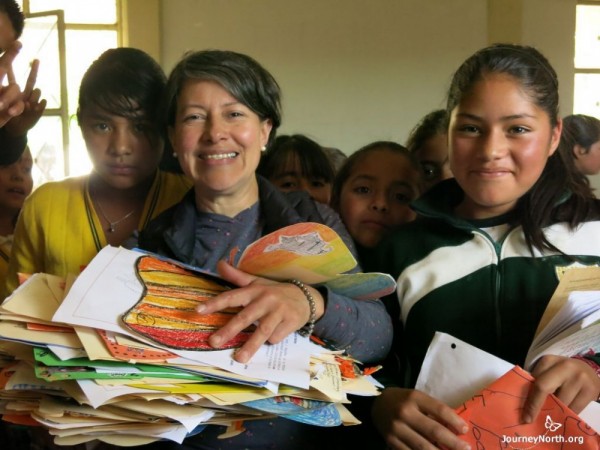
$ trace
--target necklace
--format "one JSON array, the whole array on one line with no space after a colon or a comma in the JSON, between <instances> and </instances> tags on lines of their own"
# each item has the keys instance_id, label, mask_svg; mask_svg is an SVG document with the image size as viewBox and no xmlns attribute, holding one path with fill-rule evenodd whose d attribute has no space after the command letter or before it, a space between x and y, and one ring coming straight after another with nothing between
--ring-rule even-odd
<instances>
[{"instance_id":1,"label":"necklace","mask_svg":"<svg viewBox=\"0 0 600 450\"><path fill-rule=\"evenodd\" d=\"M129 218L136 210L136 208L135 208L125 215L116 221L113 222L109 220L104 211L99 201L97 199L96 203L100 212L102 216L109 224L108 230L110 233L114 233L117 225Z\"/></svg>"}]
</instances>

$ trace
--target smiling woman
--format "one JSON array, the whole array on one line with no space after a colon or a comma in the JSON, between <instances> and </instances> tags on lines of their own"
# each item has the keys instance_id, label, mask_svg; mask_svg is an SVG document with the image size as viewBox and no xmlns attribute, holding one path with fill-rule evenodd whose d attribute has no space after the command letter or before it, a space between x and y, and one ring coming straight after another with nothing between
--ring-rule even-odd
<instances>
[{"instance_id":1,"label":"smiling woman","mask_svg":"<svg viewBox=\"0 0 600 450\"><path fill-rule=\"evenodd\" d=\"M279 343L289 334L302 329L314 334L363 362L375 362L384 358L391 343L391 322L380 300L354 300L334 293L325 288L316 288L297 282L277 282L252 276L237 269L221 260L237 262L243 249L262 236L291 224L303 222L318 222L333 228L353 251L352 240L336 214L328 207L312 200L306 192L283 193L256 172L262 150L271 142L280 123L279 87L274 79L258 62L243 54L215 50L190 53L175 67L168 80L165 110L169 137L184 172L193 180L194 188L180 204L164 212L143 231L140 237L141 247L207 270L219 272L222 278L239 287L203 302L202 315L234 307L242 310L209 338L209 345L218 348L251 324L258 323L248 340L235 354L236 361L247 363L263 343ZM251 422L244 423L245 433L230 439L218 439L226 427L210 426L177 448L203 448L253 449L276 448L296 449L321 448L328 437L326 431L284 419Z\"/></svg>"}]
</instances>

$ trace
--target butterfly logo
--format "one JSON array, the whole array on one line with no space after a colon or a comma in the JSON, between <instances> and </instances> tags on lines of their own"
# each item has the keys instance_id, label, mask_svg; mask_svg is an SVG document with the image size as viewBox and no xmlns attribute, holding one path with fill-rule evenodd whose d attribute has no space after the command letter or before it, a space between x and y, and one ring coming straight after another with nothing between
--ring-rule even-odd
<instances>
[{"instance_id":1,"label":"butterfly logo","mask_svg":"<svg viewBox=\"0 0 600 450\"><path fill-rule=\"evenodd\" d=\"M545 424L545 428L550 431L553 432L557 430L563 425L557 422L553 422L550 416L548 416L550 415L546 416Z\"/></svg>"}]
</instances>

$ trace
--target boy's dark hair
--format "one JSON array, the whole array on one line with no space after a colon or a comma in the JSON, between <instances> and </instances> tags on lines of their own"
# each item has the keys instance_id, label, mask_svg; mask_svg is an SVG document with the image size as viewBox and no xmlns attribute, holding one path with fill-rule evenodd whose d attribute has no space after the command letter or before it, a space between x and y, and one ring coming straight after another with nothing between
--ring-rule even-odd
<instances>
[{"instance_id":1,"label":"boy's dark hair","mask_svg":"<svg viewBox=\"0 0 600 450\"><path fill-rule=\"evenodd\" d=\"M146 119L155 125L158 130L159 104L161 100L166 82L166 77L162 69L154 59L146 53L139 49L122 47L110 49L101 54L90 66L85 73L80 84L77 118L81 120L81 115L88 107L95 106L114 114L129 118L139 117L141 111Z\"/></svg>"},{"instance_id":2,"label":"boy's dark hair","mask_svg":"<svg viewBox=\"0 0 600 450\"><path fill-rule=\"evenodd\" d=\"M22 34L24 27L24 23L25 19L23 14L18 4L15 0L0 0L0 12L5 13L8 17L10 21L15 32L15 39L18 39Z\"/></svg>"}]
</instances>

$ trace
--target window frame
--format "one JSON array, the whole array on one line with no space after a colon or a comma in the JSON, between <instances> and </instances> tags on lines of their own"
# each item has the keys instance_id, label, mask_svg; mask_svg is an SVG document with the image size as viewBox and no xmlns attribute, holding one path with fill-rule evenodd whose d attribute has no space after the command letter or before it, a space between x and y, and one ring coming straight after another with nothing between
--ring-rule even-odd
<instances>
[{"instance_id":1,"label":"window frame","mask_svg":"<svg viewBox=\"0 0 600 450\"><path fill-rule=\"evenodd\" d=\"M116 32L117 40L117 44L120 48L126 40L124 34L124 18L123 9L126 5L126 0L115 0L116 16L116 23L108 24L93 24L87 23L65 22L65 17L64 10L54 10L34 12L30 12L30 4L29 0L22 0L22 10L26 19L53 15L57 16L59 54L60 98L60 108L49 108L44 111L43 117L58 117L61 122L63 169L63 177L67 177L72 174L71 161L70 155L71 151L70 123L71 117L69 110L67 78L67 62L68 58L66 37L67 31L112 31ZM30 132L35 133L35 128Z\"/></svg>"},{"instance_id":2,"label":"window frame","mask_svg":"<svg viewBox=\"0 0 600 450\"><path fill-rule=\"evenodd\" d=\"M590 74L595 75L600 75L600 66L593 68L577 68L574 58L573 67L573 76L574 88L573 97L574 105L575 107L576 97L575 99L576 80L578 75L586 75ZM576 7L581 6L594 6L600 8L600 0L577 0ZM574 47L577 45L576 40L573 41ZM577 22L575 25L575 29L577 29ZM577 111L573 111L574 113Z\"/></svg>"}]
</instances>

